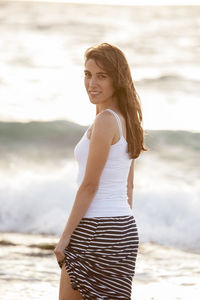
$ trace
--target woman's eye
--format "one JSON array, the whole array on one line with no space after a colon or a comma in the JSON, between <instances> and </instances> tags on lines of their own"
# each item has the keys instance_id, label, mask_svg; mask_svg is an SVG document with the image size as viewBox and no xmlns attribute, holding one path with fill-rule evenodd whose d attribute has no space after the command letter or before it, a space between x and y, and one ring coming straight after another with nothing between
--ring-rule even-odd
<instances>
[{"instance_id":1,"label":"woman's eye","mask_svg":"<svg viewBox=\"0 0 200 300\"><path fill-rule=\"evenodd\" d=\"M88 73L84 73L85 78L89 78L90 74Z\"/></svg>"},{"instance_id":2,"label":"woman's eye","mask_svg":"<svg viewBox=\"0 0 200 300\"><path fill-rule=\"evenodd\" d=\"M105 78L107 77L103 75L99 75L99 77L100 79Z\"/></svg>"}]
</instances>

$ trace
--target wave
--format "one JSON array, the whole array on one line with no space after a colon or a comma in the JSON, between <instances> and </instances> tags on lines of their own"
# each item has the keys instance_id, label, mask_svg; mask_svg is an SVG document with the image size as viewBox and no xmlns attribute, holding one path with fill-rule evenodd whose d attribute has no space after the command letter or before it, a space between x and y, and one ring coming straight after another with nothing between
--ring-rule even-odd
<instances>
[{"instance_id":1,"label":"wave","mask_svg":"<svg viewBox=\"0 0 200 300\"><path fill-rule=\"evenodd\" d=\"M76 123L65 120L57 120L55 121L34 121L25 123L19 122L0 122L0 143L4 144L13 145L23 146L27 144L36 145L47 145L51 144L59 147L63 145L72 146L76 142L89 126L81 126ZM145 137L148 143L150 143L151 147L155 147L161 144L173 144L176 146L181 146L190 147L199 150L200 132L179 130L145 130Z\"/></svg>"},{"instance_id":2,"label":"wave","mask_svg":"<svg viewBox=\"0 0 200 300\"><path fill-rule=\"evenodd\" d=\"M81 126L78 124L65 120L55 120L57 121L39 122L35 121L26 123L16 122L0 122L0 163L3 161L9 163L13 157L19 157L24 160L31 160L36 162L40 161L40 156L43 160L57 160L65 158L73 158L73 151L75 146L86 130L88 126ZM185 157L188 157L195 167L197 157L200 150L200 132L184 131L179 130L175 131L171 130L145 130L144 139L149 152L165 160L181 160L180 153L184 152Z\"/></svg>"},{"instance_id":3,"label":"wave","mask_svg":"<svg viewBox=\"0 0 200 300\"><path fill-rule=\"evenodd\" d=\"M19 123L15 122L0 122L0 161L2 173L0 171L0 231L9 232L39 233L48 234L60 234L68 216L75 196L77 168L74 161L73 152L74 147L87 127L65 120L60 121ZM200 249L199 228L200 207L199 198L199 171L197 164L199 160L200 144L200 132L161 130L146 130L145 143L149 150L136 160L135 190L133 207L140 232L141 241L148 241L180 247Z\"/></svg>"},{"instance_id":4,"label":"wave","mask_svg":"<svg viewBox=\"0 0 200 300\"><path fill-rule=\"evenodd\" d=\"M66 139L70 143L74 143L74 137L81 134L79 133L84 130L83 127L75 123L64 120L58 120L54 121L33 121L25 123L19 122L0 122L0 141L6 142L19 143L19 142L26 143L36 144L49 143L56 143L62 144Z\"/></svg>"},{"instance_id":5,"label":"wave","mask_svg":"<svg viewBox=\"0 0 200 300\"><path fill-rule=\"evenodd\" d=\"M61 178L57 174L53 179L48 174L31 179L27 184L27 175L22 178L21 183L17 182L17 186L10 188L0 188L1 207L0 208L0 232L16 232L34 234L47 234L60 235L62 232L66 223L74 200L77 187L74 184L74 175L70 167L67 173ZM141 188L136 180L133 201L133 210L139 233L140 242L152 242L165 245L170 245L179 248L200 250L200 240L199 236L200 228L200 204L199 200L200 192L197 187L196 193L194 188L186 192L182 183L182 188L172 191L171 187L156 189L158 182L149 188L148 183Z\"/></svg>"},{"instance_id":6,"label":"wave","mask_svg":"<svg viewBox=\"0 0 200 300\"><path fill-rule=\"evenodd\" d=\"M168 187L167 189L163 187L159 190L150 191L146 192L144 188L143 191L136 191L134 208L135 218L138 225L139 235L141 241L158 243L164 245L172 245L178 248L194 250L200 250L200 225L199 221L200 215L200 203L199 201L200 191L197 187L190 190L186 191L184 181L181 188L174 191Z\"/></svg>"},{"instance_id":7,"label":"wave","mask_svg":"<svg viewBox=\"0 0 200 300\"><path fill-rule=\"evenodd\" d=\"M174 74L163 74L163 75L152 77L144 77L137 81L137 84L142 84L140 85L146 86L154 84L158 84L162 85L164 84L168 85L173 84L173 85L178 84L182 84L183 86L187 84L188 85L189 83L190 87L190 88L195 87L199 89L200 80L199 82L199 80L181 76L182 75Z\"/></svg>"},{"instance_id":8,"label":"wave","mask_svg":"<svg viewBox=\"0 0 200 300\"><path fill-rule=\"evenodd\" d=\"M24 159L30 159L34 160L37 157L37 161L40 156L46 159L57 159L65 157L72 157L73 153L73 149L75 145L80 138L86 128L75 123L64 120L59 120L55 121L43 122L34 121L26 123L16 122L0 122L0 150L1 156L0 161L3 159L8 160L14 156L20 157Z\"/></svg>"}]
</instances>

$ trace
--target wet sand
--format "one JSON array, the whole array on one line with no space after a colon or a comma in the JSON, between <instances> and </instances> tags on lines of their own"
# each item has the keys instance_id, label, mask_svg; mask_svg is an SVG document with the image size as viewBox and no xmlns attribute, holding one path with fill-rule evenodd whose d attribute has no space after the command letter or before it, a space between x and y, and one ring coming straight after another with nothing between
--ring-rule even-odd
<instances>
[{"instance_id":1,"label":"wet sand","mask_svg":"<svg viewBox=\"0 0 200 300\"><path fill-rule=\"evenodd\" d=\"M58 299L60 269L57 263L53 250L59 238L51 235L35 235L16 233L0 233L0 290L4 300L47 299L49 300ZM190 299L195 300L199 299L200 289L200 267L199 269L200 254L196 253L159 245L152 243L141 243L139 249L136 268L136 273L133 281L132 294L132 299L139 300L173 300L177 299L186 300Z\"/></svg>"}]
</instances>

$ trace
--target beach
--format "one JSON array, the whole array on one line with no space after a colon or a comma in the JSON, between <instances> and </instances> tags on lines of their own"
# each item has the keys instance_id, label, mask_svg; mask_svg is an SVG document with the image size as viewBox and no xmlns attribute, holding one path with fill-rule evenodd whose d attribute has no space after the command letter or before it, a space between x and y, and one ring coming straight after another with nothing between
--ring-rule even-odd
<instances>
[{"instance_id":1,"label":"beach","mask_svg":"<svg viewBox=\"0 0 200 300\"><path fill-rule=\"evenodd\" d=\"M33 300L40 299L58 299L60 269L53 253L54 246L58 242L58 238L54 236L35 235L16 233L0 233L0 279L1 299L12 300L21 300L29 299ZM200 253L193 253L160 245L153 243L142 243L139 247L136 270L136 274L133 281L132 290L132 299L139 300L173 300L177 299L186 300L190 299L195 300L199 299L200 288L199 279L200 274L199 265Z\"/></svg>"}]
</instances>

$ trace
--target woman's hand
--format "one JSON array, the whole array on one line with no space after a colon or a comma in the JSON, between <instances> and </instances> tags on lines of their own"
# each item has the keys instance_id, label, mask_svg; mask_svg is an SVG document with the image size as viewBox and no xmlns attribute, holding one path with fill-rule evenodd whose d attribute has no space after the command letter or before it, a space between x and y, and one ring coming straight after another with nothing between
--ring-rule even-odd
<instances>
[{"instance_id":1,"label":"woman's hand","mask_svg":"<svg viewBox=\"0 0 200 300\"><path fill-rule=\"evenodd\" d=\"M59 265L61 269L64 262L65 256L64 251L65 249L68 245L70 241L70 238L66 238L65 240L60 240L57 245L53 252L56 256L58 264L59 264Z\"/></svg>"}]
</instances>

